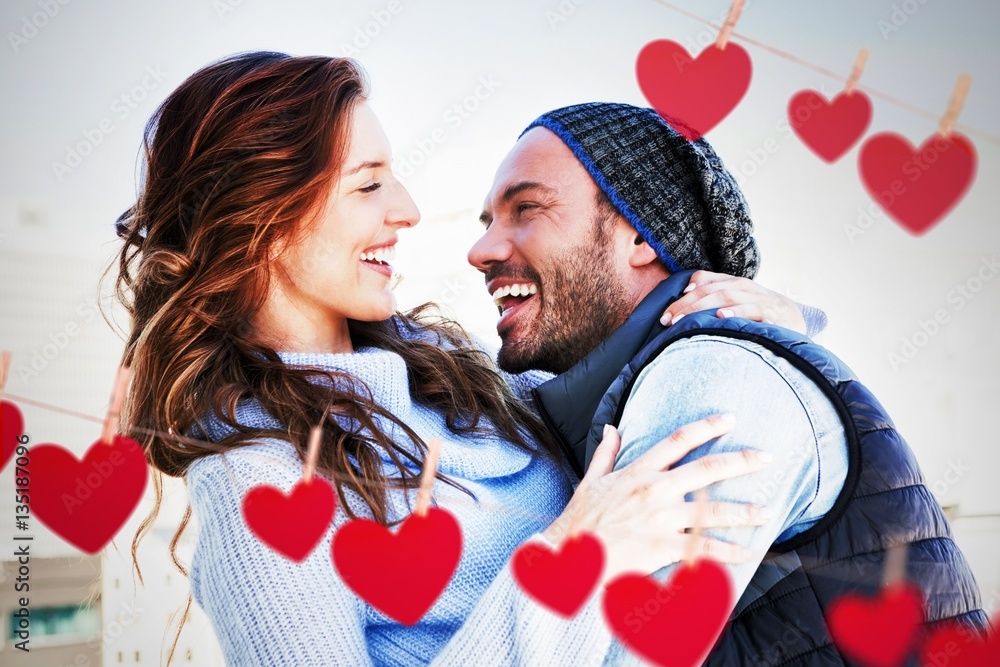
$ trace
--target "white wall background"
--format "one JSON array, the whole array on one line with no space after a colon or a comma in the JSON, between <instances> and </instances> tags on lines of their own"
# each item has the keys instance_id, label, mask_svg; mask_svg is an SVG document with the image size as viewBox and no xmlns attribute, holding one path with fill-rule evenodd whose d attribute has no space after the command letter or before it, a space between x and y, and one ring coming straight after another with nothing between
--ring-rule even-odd
<instances>
[{"instance_id":1,"label":"white wall background","mask_svg":"<svg viewBox=\"0 0 1000 667\"><path fill-rule=\"evenodd\" d=\"M516 0L500 3L436 1L204 0L149 1L9 0L0 7L0 345L16 355L7 393L101 417L122 344L94 311L98 274L116 248L112 221L134 200L136 159L143 125L160 101L189 74L212 60L241 50L268 49L343 56L350 46L372 77L374 106L394 144L402 172L438 127L446 137L405 179L424 215L424 223L400 242L401 305L442 301L472 330L491 337L496 316L478 274L464 263L464 254L480 232L476 217L496 165L525 125L544 110L578 101L605 100L645 103L634 78L634 57L646 42L665 37L688 45L709 43L715 32L653 0ZM954 529L978 576L988 609L1000 609L1000 496L995 485L1000 463L995 417L1000 396L999 279L985 281L960 310L947 296L1000 250L998 177L1000 173L1000 48L995 38L1000 9L990 0L845 0L835 3L763 0L749 3L736 31L846 76L860 46L872 49L862 83L936 114L944 110L958 74L970 72L974 83L958 128L975 142L980 164L972 190L950 216L926 235L915 239L876 209L872 223L857 223L871 203L857 176L857 148L831 167L780 128L789 97L804 87L836 92L843 84L745 42L754 64L754 80L744 101L708 138L742 180L755 217L764 260L760 281L827 310L832 322L822 341L848 362L882 400L916 451L932 489L955 518ZM147 586L134 592L127 545L147 502L106 553L103 593L105 664L159 664L168 616L183 606L187 583L165 560L166 543L184 508L183 488L175 485L159 528L142 549ZM58 441L80 453L99 435L99 424L21 404L33 442ZM894 130L919 143L937 129L937 120L875 98L872 131ZM197 611L181 642L180 664L221 665L207 620ZM895 368L888 359L942 307L951 319L906 363ZM13 471L0 475L0 548L9 543ZM448 110L474 93L484 77L496 87L461 123L449 122ZM676 0L675 5L716 21L728 0ZM59 539L36 528L38 555L73 553ZM120 611L135 599L137 612L125 626ZM68 163L70 150L89 154ZM778 148L759 158L765 144Z\"/></svg>"}]
</instances>

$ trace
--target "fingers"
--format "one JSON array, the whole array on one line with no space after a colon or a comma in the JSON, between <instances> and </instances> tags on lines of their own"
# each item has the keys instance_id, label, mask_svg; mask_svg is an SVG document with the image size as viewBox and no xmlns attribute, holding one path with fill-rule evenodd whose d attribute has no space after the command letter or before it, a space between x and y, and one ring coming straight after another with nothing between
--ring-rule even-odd
<instances>
[{"instance_id":1,"label":"fingers","mask_svg":"<svg viewBox=\"0 0 1000 667\"><path fill-rule=\"evenodd\" d=\"M726 318L737 317L759 322L764 322L773 321L768 318L768 314L762 306L758 304L745 304L741 305L728 306L721 309L716 313L719 318ZM774 316L772 312L771 316ZM773 322L779 324L779 322Z\"/></svg>"},{"instance_id":2,"label":"fingers","mask_svg":"<svg viewBox=\"0 0 1000 667\"><path fill-rule=\"evenodd\" d=\"M718 454L710 454L684 464L662 474L658 485L668 485L673 493L690 493L720 481L753 473L766 468L774 457L767 451L745 450L737 452L730 452Z\"/></svg>"},{"instance_id":3,"label":"fingers","mask_svg":"<svg viewBox=\"0 0 1000 667\"><path fill-rule=\"evenodd\" d=\"M754 555L751 551L743 546L705 537L701 535L688 534L684 536L685 540L695 543L692 552L697 556L709 558L728 564L740 564L750 559Z\"/></svg>"},{"instance_id":4,"label":"fingers","mask_svg":"<svg viewBox=\"0 0 1000 667\"><path fill-rule=\"evenodd\" d=\"M744 317L756 321L771 322L802 333L807 333L807 326L798 304L785 296L749 279L704 271L694 272L683 296L672 304L659 320L665 326L676 322L687 314L715 308L730 310L734 307L753 305L759 306L760 312L753 310L734 314L718 312L719 317Z\"/></svg>"},{"instance_id":5,"label":"fingers","mask_svg":"<svg viewBox=\"0 0 1000 667\"><path fill-rule=\"evenodd\" d=\"M698 272L706 275L706 279L698 280L692 279L685 288L684 294L698 293L702 295L726 289L754 293L767 293L769 290L750 279L723 274L718 274L707 272Z\"/></svg>"},{"instance_id":6,"label":"fingers","mask_svg":"<svg viewBox=\"0 0 1000 667\"><path fill-rule=\"evenodd\" d=\"M614 426L606 424L604 428L604 437L595 451L584 477L582 481L590 481L603 476L613 471L615 461L620 448L620 434Z\"/></svg>"},{"instance_id":7,"label":"fingers","mask_svg":"<svg viewBox=\"0 0 1000 667\"><path fill-rule=\"evenodd\" d=\"M703 270L698 270L693 273L689 282L699 286L708 284L733 280L739 280L733 275Z\"/></svg>"},{"instance_id":8,"label":"fingers","mask_svg":"<svg viewBox=\"0 0 1000 667\"><path fill-rule=\"evenodd\" d=\"M689 291L669 306L661 318L661 322L665 325L676 321L686 314L732 305L761 302L765 299L773 299L773 295L767 290L747 279L724 276L725 280L706 283L689 283Z\"/></svg>"},{"instance_id":9,"label":"fingers","mask_svg":"<svg viewBox=\"0 0 1000 667\"><path fill-rule=\"evenodd\" d=\"M762 322L769 310L774 315L773 309L761 302L761 296L745 292L739 292L726 289L711 293L684 307L683 312L679 312L673 319L674 323L686 314L701 311L727 309L743 313L739 316Z\"/></svg>"},{"instance_id":10,"label":"fingers","mask_svg":"<svg viewBox=\"0 0 1000 667\"><path fill-rule=\"evenodd\" d=\"M682 509L672 508L668 511L676 514L672 517L665 517L664 521L669 520L675 524L679 519L684 525L684 529L694 529L697 522L699 529L710 528L728 528L751 527L766 525L771 519L772 515L768 508L757 505L731 502L711 501L705 504L704 510L699 510L696 502L685 502Z\"/></svg>"},{"instance_id":11,"label":"fingers","mask_svg":"<svg viewBox=\"0 0 1000 667\"><path fill-rule=\"evenodd\" d=\"M691 451L713 439L728 433L735 425L735 417L731 415L714 415L683 426L675 431L669 436L652 447L625 469L632 475L642 475L650 472L664 470L678 461Z\"/></svg>"}]
</instances>

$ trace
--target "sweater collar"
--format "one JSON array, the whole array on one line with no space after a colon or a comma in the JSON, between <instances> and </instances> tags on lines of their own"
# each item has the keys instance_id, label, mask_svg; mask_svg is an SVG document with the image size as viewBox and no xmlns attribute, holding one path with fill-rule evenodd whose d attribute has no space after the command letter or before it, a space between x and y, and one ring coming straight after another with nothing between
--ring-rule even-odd
<instances>
[{"instance_id":1,"label":"sweater collar","mask_svg":"<svg viewBox=\"0 0 1000 667\"><path fill-rule=\"evenodd\" d=\"M345 373L364 382L371 392L374 401L390 412L399 416L405 415L411 407L411 397L409 388L408 371L404 359L395 352L373 347L360 347L353 352L343 353L316 353L280 352L279 356L283 363L289 366L296 366Z\"/></svg>"},{"instance_id":2,"label":"sweater collar","mask_svg":"<svg viewBox=\"0 0 1000 667\"><path fill-rule=\"evenodd\" d=\"M673 274L664 280L645 297L621 326L570 369L534 389L533 394L546 422L561 440L577 473L582 477L585 465L586 446L593 420L602 399L617 377L642 348L664 329L659 320L664 310L683 293L694 271L684 271Z\"/></svg>"}]
</instances>

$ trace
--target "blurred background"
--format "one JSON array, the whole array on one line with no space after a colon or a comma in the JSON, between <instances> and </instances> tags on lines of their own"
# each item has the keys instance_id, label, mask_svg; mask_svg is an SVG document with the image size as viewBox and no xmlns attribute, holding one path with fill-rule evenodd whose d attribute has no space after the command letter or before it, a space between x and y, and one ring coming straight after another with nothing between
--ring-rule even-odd
<instances>
[{"instance_id":1,"label":"blurred background","mask_svg":"<svg viewBox=\"0 0 1000 667\"><path fill-rule=\"evenodd\" d=\"M526 124L547 109L595 99L646 105L635 79L635 56L648 41L671 38L697 54L718 32L684 12L719 25L730 0L551 0L474 3L451 0L176 0L169 3L111 0L6 0L0 9L0 347L14 354L5 396L20 406L32 444L57 441L80 455L98 437L123 341L98 313L99 304L115 310L98 289L99 276L118 247L112 223L135 199L141 129L160 101L186 77L211 61L235 52L256 49L356 57L371 75L374 107L395 147L395 167L423 212L422 224L400 238L398 265L405 278L398 290L401 308L436 300L475 333L494 340L496 315L479 274L465 263L465 253L481 231L477 218L496 167ZM1000 396L1000 280L996 263L1000 244L1000 46L995 37L1000 7L990 0L843 0L835 2L749 1L733 37L753 59L754 79L744 100L708 137L741 182L753 211L764 262L759 282L827 311L831 324L819 340L843 358L876 393L907 437L978 578L988 612L1000 611L1000 455L994 422ZM171 479L164 509L139 552L145 583L138 586L129 554L131 536L151 506L151 491L113 543L98 556L86 557L32 520L32 652L26 655L13 647L16 563L6 559L0 572L0 665L160 665L174 634L169 625L187 601L188 582L167 558L167 547L187 504L183 484ZM948 217L922 237L913 237L875 206L858 179L857 146L832 166L821 161L789 131L785 110L792 94L811 87L830 97L840 91L861 46L872 51L860 85L871 92L875 114L869 133L892 130L919 144L935 132L959 73L972 75L972 89L956 129L974 142L980 163L971 190ZM223 665L209 622L195 605L178 644L177 665ZM0 560L13 554L14 465L0 473ZM180 544L182 560L189 559L197 531L194 525ZM823 75L807 63L842 75Z\"/></svg>"}]
</instances>

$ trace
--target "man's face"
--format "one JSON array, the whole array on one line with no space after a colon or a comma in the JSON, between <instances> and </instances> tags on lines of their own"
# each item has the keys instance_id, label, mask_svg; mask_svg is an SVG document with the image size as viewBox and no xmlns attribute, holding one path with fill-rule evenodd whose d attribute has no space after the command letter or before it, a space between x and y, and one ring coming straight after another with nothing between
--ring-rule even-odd
<instances>
[{"instance_id":1,"label":"man's face","mask_svg":"<svg viewBox=\"0 0 1000 667\"><path fill-rule=\"evenodd\" d=\"M623 253L635 234L610 205L601 206L597 185L562 140L545 128L534 128L522 137L500 166L480 217L487 231L468 253L468 261L485 274L487 288L502 314L496 326L502 342L498 363L507 372L520 372L535 368L560 373L569 369L622 323L635 306L626 289Z\"/></svg>"}]
</instances>

